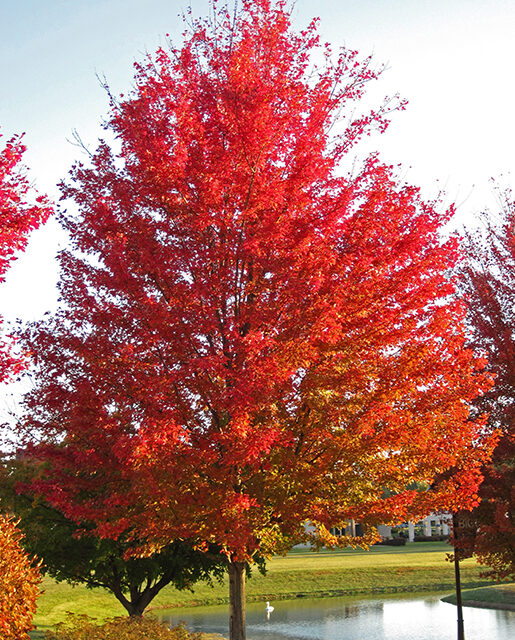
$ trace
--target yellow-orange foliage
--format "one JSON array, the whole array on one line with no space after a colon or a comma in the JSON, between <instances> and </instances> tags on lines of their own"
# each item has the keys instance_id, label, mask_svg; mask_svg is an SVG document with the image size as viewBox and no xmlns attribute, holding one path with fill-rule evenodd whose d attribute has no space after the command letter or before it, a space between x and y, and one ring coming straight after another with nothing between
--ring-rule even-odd
<instances>
[{"instance_id":1,"label":"yellow-orange foliage","mask_svg":"<svg viewBox=\"0 0 515 640\"><path fill-rule=\"evenodd\" d=\"M36 608L36 601L39 594L38 586L41 580L39 569L39 565L32 562L20 545L21 534L12 518L0 514L0 634L3 640L22 640L28 638L27 632L32 629L32 618Z\"/></svg>"}]
</instances>

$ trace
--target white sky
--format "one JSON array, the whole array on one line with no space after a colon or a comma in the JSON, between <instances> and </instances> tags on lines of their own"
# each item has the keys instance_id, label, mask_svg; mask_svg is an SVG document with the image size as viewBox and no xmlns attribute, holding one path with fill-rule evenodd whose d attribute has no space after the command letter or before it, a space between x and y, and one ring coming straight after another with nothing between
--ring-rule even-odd
<instances>
[{"instance_id":1,"label":"white sky","mask_svg":"<svg viewBox=\"0 0 515 640\"><path fill-rule=\"evenodd\" d=\"M378 97L398 92L409 101L408 110L395 116L387 134L373 138L370 148L379 150L386 162L403 165L403 174L408 181L422 187L426 196L434 196L442 187L459 206L459 219L470 220L473 214L486 206L495 207L489 179L496 176L504 184L513 184L511 169L515 139L513 64L515 60L515 0L342 0L297 0L293 16L296 27L304 27L312 16L320 16L323 39L359 50L362 56L374 53L376 61L390 66L372 93ZM12 133L26 131L26 164L38 189L57 199L56 183L65 176L73 160L81 155L78 149L67 142L75 128L93 149L101 132L99 124L107 111L107 98L95 74L105 75L114 93L128 91L132 76L132 62L165 43L165 33L178 35L183 27L178 15L187 4L165 0L0 0L0 125L4 143ZM35 319L55 306L57 269L52 258L63 240L54 221L35 234L26 252L14 265L5 284L0 287L0 314L7 318ZM206 13L207 0L190 0L195 14Z\"/></svg>"}]
</instances>

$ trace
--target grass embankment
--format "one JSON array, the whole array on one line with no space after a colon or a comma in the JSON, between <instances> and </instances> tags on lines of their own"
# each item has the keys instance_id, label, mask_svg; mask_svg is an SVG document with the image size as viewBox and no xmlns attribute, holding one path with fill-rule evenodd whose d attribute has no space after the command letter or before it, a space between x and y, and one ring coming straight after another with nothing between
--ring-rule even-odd
<instances>
[{"instance_id":1,"label":"grass embankment","mask_svg":"<svg viewBox=\"0 0 515 640\"><path fill-rule=\"evenodd\" d=\"M462 592L462 599L463 605L483 608L502 609L515 611L515 582L508 584L499 584L473 589L466 590ZM441 599L445 602L456 604L456 595L451 595Z\"/></svg>"},{"instance_id":2,"label":"grass embankment","mask_svg":"<svg viewBox=\"0 0 515 640\"><path fill-rule=\"evenodd\" d=\"M255 571L247 584L247 600L274 600L301 597L323 597L341 595L448 590L454 589L453 565L444 559L450 548L446 543L409 543L404 547L375 546L369 551L347 549L314 553L308 550L294 550L285 557L275 557L267 565L268 573L265 577ZM79 614L85 614L103 620L108 617L126 614L112 594L100 589L90 590L80 586L75 587L65 584L57 584L48 578L43 581L44 595L39 599L38 609L34 622L40 628L48 628L63 620L67 611ZM152 609L224 603L228 602L228 586L216 584L213 588L200 582L193 592L180 592L171 587L164 588L151 604ZM471 558L461 563L463 588L482 586L492 583L479 577L481 569Z\"/></svg>"}]
</instances>

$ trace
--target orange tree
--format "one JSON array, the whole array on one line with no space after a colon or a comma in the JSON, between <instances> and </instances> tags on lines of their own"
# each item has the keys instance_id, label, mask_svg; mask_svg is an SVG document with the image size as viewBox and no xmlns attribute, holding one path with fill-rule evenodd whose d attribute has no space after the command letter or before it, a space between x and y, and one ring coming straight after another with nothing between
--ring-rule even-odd
<instances>
[{"instance_id":1,"label":"orange tree","mask_svg":"<svg viewBox=\"0 0 515 640\"><path fill-rule=\"evenodd\" d=\"M38 198L34 204L28 204L29 184L20 165L24 148L19 137L10 139L0 153L0 284L4 279L6 270L18 251L26 247L28 234L42 222L49 214L50 210L43 197ZM13 520L0 514L0 630L3 638L7 640L17 640L28 637L26 632L31 629L31 622L38 594L39 572L19 545L21 534L17 529ZM8 382L24 368L24 362L22 358L12 350L12 340L8 337L0 337L0 384Z\"/></svg>"},{"instance_id":2,"label":"orange tree","mask_svg":"<svg viewBox=\"0 0 515 640\"><path fill-rule=\"evenodd\" d=\"M479 490L481 503L470 513L464 515L475 524L462 539L459 546L465 545L468 552L474 552L480 561L490 568L485 574L501 579L506 578L515 579L515 318L514 312L515 294L515 205L510 192L500 193L503 206L498 217L484 216L481 231L467 237L468 260L462 264L460 271L463 287L470 299L469 318L472 332L471 341L474 347L488 356L488 367L495 376L494 386L476 402L478 410L489 414L490 429L499 429L500 437L490 463L483 468L484 479Z\"/></svg>"},{"instance_id":3,"label":"orange tree","mask_svg":"<svg viewBox=\"0 0 515 640\"><path fill-rule=\"evenodd\" d=\"M34 326L27 337L38 364L38 385L27 399L27 425L42 439L30 454L47 461L49 473L33 487L72 520L95 522L102 536L134 535L147 553L178 538L220 547L227 558L230 581L231 640L244 638L244 569L257 553L265 555L310 537L319 544L335 544L328 528L353 518L367 525L361 544L375 539L371 524L412 518L434 508L458 508L474 501L484 449L477 446L483 422L469 419L469 404L487 383L478 360L464 346L464 306L452 296L455 289L447 274L459 255L456 239L442 241L440 231L452 212L442 213L437 204L423 201L417 189L399 182L392 169L370 156L359 169L347 173L343 168L354 143L373 129L386 127L391 102L370 113L356 114L367 83L377 76L370 62L345 49L335 56L319 45L315 22L299 34L292 30L286 3L254 0L233 15L214 4L212 19L191 22L181 47L161 50L138 66L132 94L113 101L108 125L117 143L101 142L90 166L77 165L63 190L77 207L62 217L74 247L61 255L63 310L47 323ZM426 482L451 467L457 469L436 491L423 493L405 489L413 482Z\"/></svg>"}]
</instances>

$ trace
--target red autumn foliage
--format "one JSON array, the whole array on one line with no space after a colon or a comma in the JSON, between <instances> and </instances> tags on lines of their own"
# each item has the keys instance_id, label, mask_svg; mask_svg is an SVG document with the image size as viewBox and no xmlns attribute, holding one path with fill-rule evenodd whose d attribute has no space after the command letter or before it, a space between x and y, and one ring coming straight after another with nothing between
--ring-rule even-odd
<instances>
[{"instance_id":1,"label":"red autumn foliage","mask_svg":"<svg viewBox=\"0 0 515 640\"><path fill-rule=\"evenodd\" d=\"M440 231L453 212L441 213L438 202L424 202L416 188L400 183L393 170L372 157L351 173L341 168L354 144L373 129L384 130L392 103L360 118L354 114L368 82L377 76L370 63L345 48L335 60L318 42L315 23L301 33L293 32L285 4L256 0L232 17L216 7L213 22L193 22L180 49L162 50L137 67L135 91L127 98L113 102L109 125L118 142L111 147L102 141L89 167L77 165L63 193L78 206L62 218L74 247L61 255L63 309L53 321L33 327L28 343L38 359L39 384L27 400L27 425L44 438L31 454L50 463L50 474L35 487L70 519L96 521L100 535L116 536L125 531L158 545L178 538L221 545L238 570L256 554L284 548L305 537L304 522L312 522L321 541L335 543L327 529L352 517L367 524L412 518L436 507L449 509L473 504L486 449L478 446L483 421L470 419L469 404L488 384L482 361L464 346L464 305L456 300L449 272L459 256L456 239L442 241ZM407 491L410 482L430 482L451 467L457 470L435 492Z\"/></svg>"},{"instance_id":2,"label":"red autumn foliage","mask_svg":"<svg viewBox=\"0 0 515 640\"><path fill-rule=\"evenodd\" d=\"M479 411L488 412L490 428L499 430L500 438L490 462L483 469L484 480L479 489L481 503L467 516L475 522L473 530L460 538L460 546L464 546L489 568L484 574L499 579L515 579L515 323L515 204L510 193L499 193L503 205L500 216L484 216L483 224L479 232L469 235L467 245L469 258L461 270L463 286L470 298L469 316L472 330L472 342L477 349L487 354L489 368L495 376L495 385L476 402Z\"/></svg>"},{"instance_id":3,"label":"red autumn foliage","mask_svg":"<svg viewBox=\"0 0 515 640\"><path fill-rule=\"evenodd\" d=\"M6 271L18 252L25 248L28 234L46 219L50 213L50 208L43 197L37 197L34 204L29 204L29 184L20 165L24 148L19 137L13 137L0 152L0 284L4 280ZM0 514L0 635L7 640L20 640L28 637L26 632L32 628L31 623L37 597L39 593L37 586L40 580L38 569L33 566L19 544L21 535L12 520ZM12 351L12 339L0 337L0 383L9 382L25 365L23 359Z\"/></svg>"},{"instance_id":4,"label":"red autumn foliage","mask_svg":"<svg viewBox=\"0 0 515 640\"><path fill-rule=\"evenodd\" d=\"M29 234L43 222L50 215L50 209L44 197L40 196L36 197L33 205L29 203L30 184L24 174L21 164L22 155L25 149L20 136L15 136L9 140L4 148L0 150L0 283L4 281L6 272L11 262L16 258L16 254L24 249L27 243ZM11 352L11 339L5 339L0 336L0 382L5 382L11 379L23 366L22 360Z\"/></svg>"}]
</instances>

